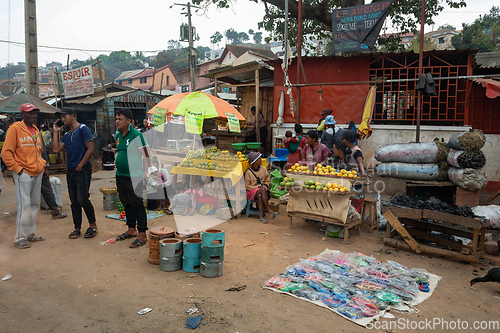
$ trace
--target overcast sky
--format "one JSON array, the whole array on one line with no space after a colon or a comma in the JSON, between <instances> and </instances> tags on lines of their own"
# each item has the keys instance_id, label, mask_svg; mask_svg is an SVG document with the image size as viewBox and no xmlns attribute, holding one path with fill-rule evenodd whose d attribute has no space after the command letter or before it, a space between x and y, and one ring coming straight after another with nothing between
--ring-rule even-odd
<instances>
[{"instance_id":1,"label":"overcast sky","mask_svg":"<svg viewBox=\"0 0 500 333\"><path fill-rule=\"evenodd\" d=\"M105 52L56 50L47 49L40 46L54 46L74 49L97 50L157 51L166 49L168 40L179 38L179 26L183 23L187 23L187 18L182 15L183 7L177 6L170 7L174 0L143 0L139 1L125 0L88 0L84 1L64 0L37 0L37 22L39 53L39 67L55 60L65 64L69 53L70 61L76 59L87 60L91 54L94 57ZM247 0L232 0L236 3L232 9L222 10L211 9L205 16L193 12L192 20L200 39L198 45L210 46L210 37L217 31L222 32L230 28L246 32L250 29L257 31L257 24L264 15L264 4ZM0 40L8 40L24 43L24 0L0 0ZM471 23L482 14L487 14L492 6L499 5L497 0L467 0L468 5L465 9L454 10L447 8L435 20L435 29L441 25L449 23L460 29L463 23ZM8 62L16 63L24 60L24 46L9 45L0 41L0 66L4 66ZM426 31L430 31L431 27L426 27ZM224 46L224 38L220 46ZM187 46L183 41L182 45Z\"/></svg>"}]
</instances>

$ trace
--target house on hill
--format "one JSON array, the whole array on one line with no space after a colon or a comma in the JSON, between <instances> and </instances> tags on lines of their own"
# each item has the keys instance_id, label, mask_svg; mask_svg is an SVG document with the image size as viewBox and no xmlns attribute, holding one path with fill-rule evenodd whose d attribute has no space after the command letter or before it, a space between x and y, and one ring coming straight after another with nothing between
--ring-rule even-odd
<instances>
[{"instance_id":1,"label":"house on hill","mask_svg":"<svg viewBox=\"0 0 500 333\"><path fill-rule=\"evenodd\" d=\"M161 90L174 90L178 82L176 77L169 65L167 65L156 70L156 72L151 68L126 71L122 72L118 78L114 82L119 85L133 87L145 91L155 92Z\"/></svg>"}]
</instances>

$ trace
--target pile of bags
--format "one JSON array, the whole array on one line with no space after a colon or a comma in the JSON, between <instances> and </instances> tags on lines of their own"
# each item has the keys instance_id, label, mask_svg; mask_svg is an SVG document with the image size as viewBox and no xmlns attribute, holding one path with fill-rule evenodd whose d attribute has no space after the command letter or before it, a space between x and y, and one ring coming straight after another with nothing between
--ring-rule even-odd
<instances>
[{"instance_id":1,"label":"pile of bags","mask_svg":"<svg viewBox=\"0 0 500 333\"><path fill-rule=\"evenodd\" d=\"M487 185L487 176L483 168L486 162L485 156L480 149L484 146L486 139L481 130L472 130L468 132L454 134L447 144L436 139L432 142L426 143L390 144L379 147L375 153L375 160L383 162L376 167L376 174L398 178L418 180L450 180L462 188L472 191L478 190Z\"/></svg>"}]
</instances>

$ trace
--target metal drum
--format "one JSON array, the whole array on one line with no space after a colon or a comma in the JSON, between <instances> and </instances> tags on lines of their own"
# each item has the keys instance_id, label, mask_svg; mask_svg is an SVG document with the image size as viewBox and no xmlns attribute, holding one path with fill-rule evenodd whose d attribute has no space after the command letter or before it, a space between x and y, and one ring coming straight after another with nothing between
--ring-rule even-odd
<instances>
[{"instance_id":1,"label":"metal drum","mask_svg":"<svg viewBox=\"0 0 500 333\"><path fill-rule=\"evenodd\" d=\"M160 259L159 266L160 270L165 271L175 271L181 269L182 263L182 241L172 238L168 238L160 240Z\"/></svg>"},{"instance_id":2,"label":"metal drum","mask_svg":"<svg viewBox=\"0 0 500 333\"><path fill-rule=\"evenodd\" d=\"M222 275L223 271L223 263L222 261L218 263L211 263L201 262L200 269L200 275L204 277L210 278L219 277Z\"/></svg>"},{"instance_id":3,"label":"metal drum","mask_svg":"<svg viewBox=\"0 0 500 333\"><path fill-rule=\"evenodd\" d=\"M212 229L207 229L203 231L202 232L202 241L203 239L202 245L205 247L224 247L225 243L225 232L223 229L211 228Z\"/></svg>"}]
</instances>

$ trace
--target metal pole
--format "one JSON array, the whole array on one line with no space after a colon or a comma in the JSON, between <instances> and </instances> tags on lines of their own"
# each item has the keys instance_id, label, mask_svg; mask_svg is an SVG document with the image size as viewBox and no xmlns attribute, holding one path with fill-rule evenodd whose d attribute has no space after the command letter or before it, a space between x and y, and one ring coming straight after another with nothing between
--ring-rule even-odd
<instances>
[{"instance_id":1,"label":"metal pole","mask_svg":"<svg viewBox=\"0 0 500 333\"><path fill-rule=\"evenodd\" d=\"M302 10L303 12L302 4L302 0L299 0L298 5L298 25L297 48L297 84L300 84L301 60L302 37ZM301 94L300 87L298 87L297 90L297 123L300 123L300 112L301 98Z\"/></svg>"},{"instance_id":2,"label":"metal pole","mask_svg":"<svg viewBox=\"0 0 500 333\"><path fill-rule=\"evenodd\" d=\"M193 43L193 31L191 17L191 5L188 1L187 5L188 11L188 23L189 35L188 33L189 39L189 56L190 64L191 84L191 91L196 91L195 75L196 57L194 48Z\"/></svg>"},{"instance_id":3,"label":"metal pole","mask_svg":"<svg viewBox=\"0 0 500 333\"><path fill-rule=\"evenodd\" d=\"M256 103L255 108L256 106L256 112L255 116L256 118L255 127L257 142L261 142L260 133L260 129L259 116L260 112L259 105L259 71L257 68L255 71L255 89L256 99Z\"/></svg>"},{"instance_id":4,"label":"metal pole","mask_svg":"<svg viewBox=\"0 0 500 333\"><path fill-rule=\"evenodd\" d=\"M26 89L26 93L39 98L39 91L38 64L37 41L36 9L36 0L24 0L25 10L25 47Z\"/></svg>"},{"instance_id":5,"label":"metal pole","mask_svg":"<svg viewBox=\"0 0 500 333\"><path fill-rule=\"evenodd\" d=\"M425 0L421 0L421 17L420 36L419 59L419 65L418 74L419 76L423 74L423 56L424 36L425 14ZM416 135L416 143L420 142L420 125L421 119L422 97L421 90L417 90L417 112Z\"/></svg>"},{"instance_id":6,"label":"metal pole","mask_svg":"<svg viewBox=\"0 0 500 333\"><path fill-rule=\"evenodd\" d=\"M285 67L285 71L288 76L288 56L289 58L288 49L288 43L289 45L288 36L288 0L285 0L285 33L284 31L285 41L284 45L285 49L284 54ZM285 77L284 79L284 83L286 83L285 81Z\"/></svg>"}]
</instances>

